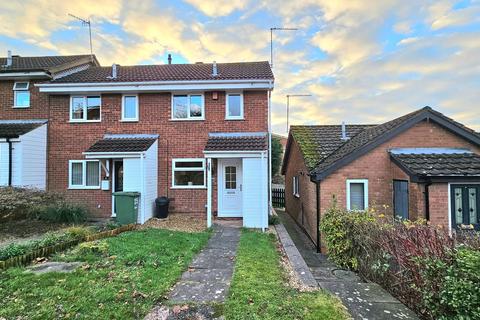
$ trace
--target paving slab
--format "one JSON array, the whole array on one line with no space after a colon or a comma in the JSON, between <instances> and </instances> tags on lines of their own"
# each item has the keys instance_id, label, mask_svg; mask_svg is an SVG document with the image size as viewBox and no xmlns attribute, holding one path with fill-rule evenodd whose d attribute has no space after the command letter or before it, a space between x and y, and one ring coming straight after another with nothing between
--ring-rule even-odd
<instances>
[{"instance_id":1,"label":"paving slab","mask_svg":"<svg viewBox=\"0 0 480 320\"><path fill-rule=\"evenodd\" d=\"M51 272L58 272L67 273L72 272L84 263L80 262L46 262L41 264L40 264L29 267L28 267L26 272L31 272L37 274L41 274Z\"/></svg>"},{"instance_id":2,"label":"paving slab","mask_svg":"<svg viewBox=\"0 0 480 320\"><path fill-rule=\"evenodd\" d=\"M194 258L187 271L184 272L180 280L174 287L170 294L169 300L175 304L184 303L200 303L223 302L227 296L233 274L237 249L240 236L240 228L218 225L213 226L214 233L209 240L205 248Z\"/></svg>"}]
</instances>

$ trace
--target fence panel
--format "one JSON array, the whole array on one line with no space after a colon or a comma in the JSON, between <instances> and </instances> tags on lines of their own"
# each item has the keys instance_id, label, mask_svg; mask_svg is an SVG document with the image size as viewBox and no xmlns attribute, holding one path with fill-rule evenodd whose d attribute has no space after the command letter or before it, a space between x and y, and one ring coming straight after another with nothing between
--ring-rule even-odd
<instances>
[{"instance_id":1,"label":"fence panel","mask_svg":"<svg viewBox=\"0 0 480 320\"><path fill-rule=\"evenodd\" d=\"M274 207L280 208L284 208L285 206L285 189L283 188L272 188L272 203Z\"/></svg>"}]
</instances>

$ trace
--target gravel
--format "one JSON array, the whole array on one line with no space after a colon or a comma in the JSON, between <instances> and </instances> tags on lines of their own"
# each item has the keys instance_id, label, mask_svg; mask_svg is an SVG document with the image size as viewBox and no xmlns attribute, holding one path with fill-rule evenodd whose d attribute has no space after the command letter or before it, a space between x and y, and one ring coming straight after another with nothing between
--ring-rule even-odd
<instances>
[{"instance_id":1,"label":"gravel","mask_svg":"<svg viewBox=\"0 0 480 320\"><path fill-rule=\"evenodd\" d=\"M143 225L138 227L139 229L150 228L168 229L168 230L188 232L192 233L195 232L201 232L206 230L206 220L197 217L193 217L185 215L179 214L171 214L168 218L164 219L153 218L149 220Z\"/></svg>"}]
</instances>

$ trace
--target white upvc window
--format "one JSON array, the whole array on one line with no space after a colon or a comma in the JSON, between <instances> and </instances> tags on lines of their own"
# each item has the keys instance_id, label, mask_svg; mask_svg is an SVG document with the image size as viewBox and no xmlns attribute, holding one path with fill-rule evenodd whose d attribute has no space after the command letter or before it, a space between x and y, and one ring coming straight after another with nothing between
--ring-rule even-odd
<instances>
[{"instance_id":1,"label":"white upvc window","mask_svg":"<svg viewBox=\"0 0 480 320\"><path fill-rule=\"evenodd\" d=\"M364 210L368 209L368 179L348 179L346 182L346 200L347 210Z\"/></svg>"},{"instance_id":2,"label":"white upvc window","mask_svg":"<svg viewBox=\"0 0 480 320\"><path fill-rule=\"evenodd\" d=\"M30 107L30 97L29 86L29 82L15 82L14 85L13 89L14 93L14 108L26 108Z\"/></svg>"},{"instance_id":3,"label":"white upvc window","mask_svg":"<svg viewBox=\"0 0 480 320\"><path fill-rule=\"evenodd\" d=\"M101 122L101 97L97 95L98 96L71 96L70 103L70 122Z\"/></svg>"},{"instance_id":4,"label":"white upvc window","mask_svg":"<svg viewBox=\"0 0 480 320\"><path fill-rule=\"evenodd\" d=\"M240 120L244 119L244 109L243 94L241 93L227 93L226 96L226 119L229 120Z\"/></svg>"},{"instance_id":5,"label":"white upvc window","mask_svg":"<svg viewBox=\"0 0 480 320\"><path fill-rule=\"evenodd\" d=\"M205 110L204 95L199 93L195 93L193 94L172 94L172 106L171 108L172 120L205 120Z\"/></svg>"},{"instance_id":6,"label":"white upvc window","mask_svg":"<svg viewBox=\"0 0 480 320\"><path fill-rule=\"evenodd\" d=\"M296 197L300 197L299 182L299 178L298 176L294 176L292 180L292 191L294 196Z\"/></svg>"},{"instance_id":7,"label":"white upvc window","mask_svg":"<svg viewBox=\"0 0 480 320\"><path fill-rule=\"evenodd\" d=\"M138 95L123 95L122 98L122 121L138 121L139 119L139 106Z\"/></svg>"},{"instance_id":8,"label":"white upvc window","mask_svg":"<svg viewBox=\"0 0 480 320\"><path fill-rule=\"evenodd\" d=\"M205 188L206 184L205 163L205 159L201 158L184 158L180 159L172 159L172 188Z\"/></svg>"},{"instance_id":9,"label":"white upvc window","mask_svg":"<svg viewBox=\"0 0 480 320\"><path fill-rule=\"evenodd\" d=\"M96 160L69 160L69 189L100 189L100 178L101 168L100 161Z\"/></svg>"}]
</instances>

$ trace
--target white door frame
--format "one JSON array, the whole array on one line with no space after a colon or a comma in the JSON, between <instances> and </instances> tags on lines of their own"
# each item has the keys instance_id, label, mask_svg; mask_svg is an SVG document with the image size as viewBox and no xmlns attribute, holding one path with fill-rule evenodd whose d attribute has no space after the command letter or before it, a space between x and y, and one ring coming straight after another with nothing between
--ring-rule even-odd
<instances>
[{"instance_id":1,"label":"white door frame","mask_svg":"<svg viewBox=\"0 0 480 320\"><path fill-rule=\"evenodd\" d=\"M227 159L218 159L217 172L217 203L218 209L217 214L219 218L226 217L236 217L240 218L243 217L243 195L242 191L243 177L243 167L241 158L231 158ZM240 185L236 187L240 189L240 201L240 212L237 214L223 213L223 192L225 188L224 177L224 170L226 165L232 164L233 162L237 167L237 183Z\"/></svg>"},{"instance_id":2,"label":"white door frame","mask_svg":"<svg viewBox=\"0 0 480 320\"><path fill-rule=\"evenodd\" d=\"M113 194L115 191L115 179L116 175L115 170L115 163L118 162L123 162L123 159L117 158L119 159L113 159L112 162L111 175L112 179L112 183L111 187L112 193L111 195L112 199L112 217L116 217L115 207L114 202L115 202L115 198Z\"/></svg>"}]
</instances>

